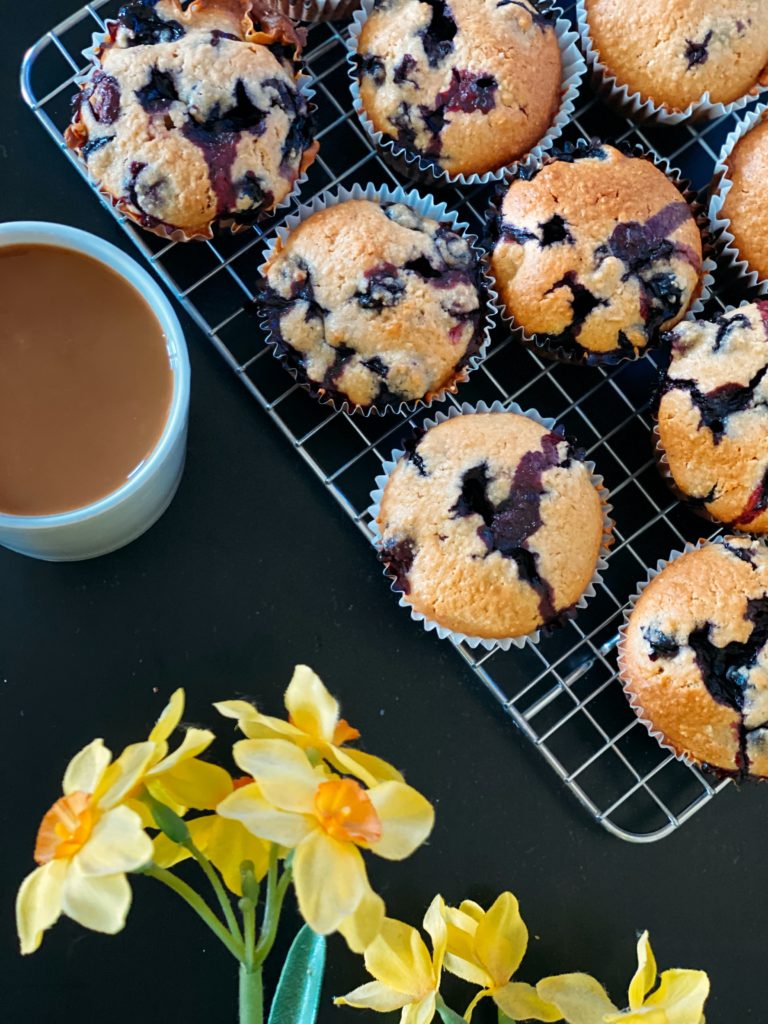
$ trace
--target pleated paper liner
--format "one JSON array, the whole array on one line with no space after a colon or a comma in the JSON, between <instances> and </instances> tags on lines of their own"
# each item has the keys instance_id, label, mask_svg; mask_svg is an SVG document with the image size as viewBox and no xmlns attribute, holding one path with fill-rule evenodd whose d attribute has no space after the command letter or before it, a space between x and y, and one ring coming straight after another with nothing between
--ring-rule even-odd
<instances>
[{"instance_id":1,"label":"pleated paper liner","mask_svg":"<svg viewBox=\"0 0 768 1024\"><path fill-rule=\"evenodd\" d=\"M350 17L360 6L361 0L280 0L280 9L287 16L294 20L310 24L335 21Z\"/></svg>"},{"instance_id":2,"label":"pleated paper liner","mask_svg":"<svg viewBox=\"0 0 768 1024\"><path fill-rule=\"evenodd\" d=\"M401 187L377 186L369 182L365 185L356 184L350 189L340 187L317 195L287 218L267 244L259 273L264 276L269 262L280 250L293 230L315 213L350 200L364 199L385 204L400 203L408 206L420 215L434 219L464 237L468 242L476 258L480 277L480 300L483 317L482 340L477 350L444 386L434 393L417 400L402 401L396 404L388 403L381 407L355 405L307 378L301 370L292 364L291 358L265 324L266 342L274 355L292 377L318 401L337 410L365 416L392 413L411 413L421 408L425 408L455 393L482 361L488 349L497 311L495 290L484 268L483 252L467 224L458 220L458 216L447 208L446 204L414 190L407 191Z\"/></svg>"},{"instance_id":3,"label":"pleated paper liner","mask_svg":"<svg viewBox=\"0 0 768 1024\"><path fill-rule=\"evenodd\" d=\"M637 122L673 126L689 121L693 122L711 120L742 109L767 89L757 83L753 90L736 100L726 104L711 101L708 91L697 102L689 104L684 110L673 110L649 98L644 100L639 92L633 91L626 85L622 85L601 60L591 38L586 8L586 0L576 0L575 8L581 44L589 68L591 85L605 101L625 116Z\"/></svg>"},{"instance_id":4,"label":"pleated paper liner","mask_svg":"<svg viewBox=\"0 0 768 1024\"><path fill-rule=\"evenodd\" d=\"M497 300L500 318L510 326L511 336L522 346L547 359L572 365L610 366L640 358L647 352L657 348L662 331L660 327L651 342L634 354L616 350L606 353L579 351L567 332L559 336L528 332L508 310L497 288ZM678 190L690 209L702 237L702 268L698 288L683 319L691 320L703 311L711 293L716 265L713 257L714 245L706 212L689 181L667 161L638 144L630 145L610 142L604 142L629 156L647 160L664 173ZM506 173L505 180L497 186L496 193L486 215L487 233L485 241L487 250L486 263L489 276L495 280L490 264L490 254L497 241L502 217L502 203L510 184L517 179L531 178L542 168L564 156L604 144L600 139L580 139L576 144L568 143L539 159L530 159L522 166ZM565 337L565 341L558 343L558 338Z\"/></svg>"},{"instance_id":5,"label":"pleated paper liner","mask_svg":"<svg viewBox=\"0 0 768 1024\"><path fill-rule=\"evenodd\" d=\"M709 207L709 217L712 230L717 234L717 240L720 248L721 266L729 269L746 288L753 290L757 297L768 297L768 280L761 280L759 275L740 254L735 238L731 230L731 222L723 213L724 202L732 186L732 181L729 179L727 161L737 143L752 129L768 117L768 103L762 103L742 117L727 137L720 152L712 181L712 189Z\"/></svg>"},{"instance_id":6,"label":"pleated paper liner","mask_svg":"<svg viewBox=\"0 0 768 1024\"><path fill-rule=\"evenodd\" d=\"M500 180L508 168L515 167L531 156L540 156L553 146L571 120L586 67L577 43L578 37L560 8L549 0L544 0L536 5L538 10L552 21L560 49L562 62L561 105L549 129L530 151L511 163L491 171L469 174L454 174L442 169L436 162L404 147L393 138L375 130L365 111L360 94L356 59L359 37L365 23L374 8L375 0L361 0L360 7L355 13L349 29L348 56L351 91L354 109L362 125L381 154L400 174L412 181L435 187L450 185L481 185Z\"/></svg>"},{"instance_id":7,"label":"pleated paper liner","mask_svg":"<svg viewBox=\"0 0 768 1024\"><path fill-rule=\"evenodd\" d=\"M588 469L591 481L600 497L603 514L603 536L594 574L578 601L567 613L561 613L554 621L527 634L520 636L493 639L469 635L449 629L414 609L403 593L397 589L391 573L384 567L384 577L391 581L390 589L399 596L399 606L409 609L412 620L421 624L427 632L434 631L439 638L465 644L474 649L480 647L488 650L499 649L506 651L513 647L522 648L528 642L537 644L542 636L568 619L573 619L595 594L603 573L607 568L607 556L613 541L614 522L609 515L612 509L602 476L596 474L594 462L584 460L584 465ZM425 419L422 426L425 431L453 417L483 413L513 413L530 418L549 431L557 430L555 419L541 416L535 409L523 410L518 404L496 401L489 405L483 401L474 405L467 403L438 412L434 418ZM368 513L371 517L376 547L381 552L382 538L378 521L382 498L390 475L406 452L397 448L382 465L382 474L376 477Z\"/></svg>"}]
</instances>

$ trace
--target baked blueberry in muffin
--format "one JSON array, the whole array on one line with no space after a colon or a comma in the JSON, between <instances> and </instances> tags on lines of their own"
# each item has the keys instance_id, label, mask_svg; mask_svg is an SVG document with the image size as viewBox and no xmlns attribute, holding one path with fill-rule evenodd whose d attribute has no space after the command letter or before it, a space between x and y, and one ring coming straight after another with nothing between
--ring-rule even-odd
<instances>
[{"instance_id":1,"label":"baked blueberry in muffin","mask_svg":"<svg viewBox=\"0 0 768 1024\"><path fill-rule=\"evenodd\" d=\"M350 199L314 213L296 227L267 263L257 303L264 314L279 356L313 394L359 409L381 409L432 397L456 386L472 356L478 352L484 339L484 294L479 261L468 240L447 225L421 215L404 203L381 203L365 199Z\"/></svg>"},{"instance_id":2,"label":"baked blueberry in muffin","mask_svg":"<svg viewBox=\"0 0 768 1024\"><path fill-rule=\"evenodd\" d=\"M764 113L752 128L739 138L726 158L726 174L721 186L731 184L723 200L722 217L729 220L728 231L733 235L733 244L738 251L739 258L746 261L750 270L755 272L762 281L768 280L768 193L765 188L768 177L768 118Z\"/></svg>"},{"instance_id":3,"label":"baked blueberry in muffin","mask_svg":"<svg viewBox=\"0 0 768 1024\"><path fill-rule=\"evenodd\" d=\"M608 145L595 143L567 150L512 181L491 226L494 241L490 261L500 295L511 317L546 353L574 362L596 363L637 356L656 340L660 330L673 326L686 314L700 291L702 270L702 237L688 203L674 183L646 157L627 155Z\"/></svg>"},{"instance_id":4,"label":"baked blueberry in muffin","mask_svg":"<svg viewBox=\"0 0 768 1024\"><path fill-rule=\"evenodd\" d=\"M657 418L658 447L663 454L676 489L692 504L701 507L711 518L750 533L768 534L768 302L757 302L723 314L712 322L689 322L681 324L665 338L670 347L670 362L661 382Z\"/></svg>"},{"instance_id":5,"label":"baked blueberry in muffin","mask_svg":"<svg viewBox=\"0 0 768 1024\"><path fill-rule=\"evenodd\" d=\"M527 0L500 3L496 0L378 0L360 32L357 55L361 104L375 130L396 141L403 149L452 174L482 173L503 167L528 152L544 136L553 121L561 101L562 61L553 25Z\"/></svg>"},{"instance_id":6,"label":"baked blueberry in muffin","mask_svg":"<svg viewBox=\"0 0 768 1024\"><path fill-rule=\"evenodd\" d=\"M763 541L726 536L674 559L644 589L630 615L620 649L619 664L624 687L638 715L676 751L726 774L768 777L768 548Z\"/></svg>"},{"instance_id":7,"label":"baked blueberry in muffin","mask_svg":"<svg viewBox=\"0 0 768 1024\"><path fill-rule=\"evenodd\" d=\"M116 21L108 23L108 35L96 52L97 64L75 98L74 118L66 134L68 145L79 153L102 191L131 219L160 235L209 236L215 222L246 224L270 212L291 193L297 178L316 153L306 99L298 87L298 65L286 55L298 39L288 20L268 19L272 30L260 31L252 22L248 0L197 0L183 9L178 0L132 1L121 8Z\"/></svg>"},{"instance_id":8,"label":"baked blueberry in muffin","mask_svg":"<svg viewBox=\"0 0 768 1024\"><path fill-rule=\"evenodd\" d=\"M499 639L523 636L567 617L584 593L596 571L605 529L602 501L579 451L559 432L552 432L529 417L509 412L480 412L451 417L415 439L389 475L379 507L380 557L396 589L416 612L447 629L478 638Z\"/></svg>"},{"instance_id":9,"label":"baked blueberry in muffin","mask_svg":"<svg viewBox=\"0 0 768 1024\"><path fill-rule=\"evenodd\" d=\"M752 93L768 82L768 22L764 0L643 0L585 0L588 30L600 61L621 86L671 112L684 110L708 94L711 102L726 104Z\"/></svg>"}]
</instances>

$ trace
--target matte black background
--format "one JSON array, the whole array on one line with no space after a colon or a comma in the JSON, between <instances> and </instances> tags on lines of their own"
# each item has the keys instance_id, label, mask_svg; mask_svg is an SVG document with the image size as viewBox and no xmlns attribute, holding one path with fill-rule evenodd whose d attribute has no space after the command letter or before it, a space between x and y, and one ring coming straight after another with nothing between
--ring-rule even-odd
<instances>
[{"instance_id":1,"label":"matte black background","mask_svg":"<svg viewBox=\"0 0 768 1024\"><path fill-rule=\"evenodd\" d=\"M0 838L2 894L0 921L1 1020L11 1024L235 1021L236 967L189 910L150 879L133 882L135 899L126 930L114 939L96 935L63 920L47 935L40 952L23 960L17 953L12 904L19 881L33 866L31 855L39 818L60 792L60 776L70 756L97 735L114 750L143 737L174 686L186 686L189 719L229 734L209 703L245 693L276 714L295 661L311 663L342 702L345 715L362 730L367 748L394 761L437 806L437 824L430 843L404 864L371 863L372 879L386 897L390 913L416 923L437 890L453 903L470 896L484 903L507 887L519 895L532 938L520 978L534 982L541 974L582 968L602 978L620 1004L633 968L636 930L649 927L660 965L704 967L713 979L708 1023L765 1022L764 971L768 881L764 843L768 788L729 789L677 834L651 847L630 846L601 832L572 799L450 648L413 625L385 586L370 549L190 322L186 323L193 373L188 465L178 495L161 521L141 539L111 556L80 564L49 565L0 550ZM15 4L2 0L0 178L0 219L46 219L72 223L126 247L124 238L18 99L17 75L23 49L73 8L71 0ZM366 980L363 964L334 936L319 1021L352 1021L360 1011L334 1009L330 998ZM287 939L297 925L292 906L283 927ZM455 1004L463 1010L469 994L459 987Z\"/></svg>"}]
</instances>

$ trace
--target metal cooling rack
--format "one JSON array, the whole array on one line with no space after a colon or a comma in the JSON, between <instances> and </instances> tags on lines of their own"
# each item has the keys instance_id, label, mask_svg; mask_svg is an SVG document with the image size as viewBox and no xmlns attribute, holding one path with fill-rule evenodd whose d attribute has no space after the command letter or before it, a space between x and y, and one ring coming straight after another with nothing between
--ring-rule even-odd
<instances>
[{"instance_id":1,"label":"metal cooling rack","mask_svg":"<svg viewBox=\"0 0 768 1024\"><path fill-rule=\"evenodd\" d=\"M609 486L617 525L608 570L596 596L575 620L539 644L508 652L456 649L593 818L614 835L633 842L653 842L671 833L712 800L725 785L676 760L649 737L628 706L617 679L615 650L622 609L649 565L712 529L670 497L651 457L649 399L657 371L653 355L609 370L552 365L513 344L501 326L483 364L460 389L460 401L513 401L557 418L585 447ZM225 234L205 243L170 244L138 229L100 199L261 406L369 540L368 497L380 465L404 435L426 415L356 418L318 404L294 383L265 347L256 321L246 312L265 242L279 218L236 236ZM337 184L401 182L374 150L351 109L345 57L344 26L322 25L311 29L306 60L316 84L321 150L301 195L302 200ZM98 196L85 171L65 147L62 133L68 122L76 75L86 68L81 51L119 6L115 0L93 0L46 34L26 54L22 70L22 95L59 148ZM585 87L565 138L593 137L640 143L666 157L702 189L709 182L717 152L734 122L733 116L698 127L639 128L604 107ZM489 188L442 189L441 194L479 234ZM718 281L716 304L732 301L727 280Z\"/></svg>"}]
</instances>

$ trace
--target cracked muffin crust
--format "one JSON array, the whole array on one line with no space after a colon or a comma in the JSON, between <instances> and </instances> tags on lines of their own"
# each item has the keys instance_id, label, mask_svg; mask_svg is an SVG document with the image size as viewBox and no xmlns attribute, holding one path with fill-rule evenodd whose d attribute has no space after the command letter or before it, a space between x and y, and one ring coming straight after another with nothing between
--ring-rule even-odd
<instances>
[{"instance_id":1,"label":"cracked muffin crust","mask_svg":"<svg viewBox=\"0 0 768 1024\"><path fill-rule=\"evenodd\" d=\"M73 120L66 134L67 144L78 152L102 191L135 222L161 235L210 236L214 222L248 223L270 212L292 192L295 181L316 155L306 100L297 86L298 65L286 57L287 45L299 42L289 22L268 18L269 32L255 29L247 0L196 0L183 10L178 0L133 0L121 8L116 21L108 24L109 34L96 53L98 63L75 97Z\"/></svg>"},{"instance_id":2,"label":"cracked muffin crust","mask_svg":"<svg viewBox=\"0 0 768 1024\"><path fill-rule=\"evenodd\" d=\"M746 260L751 270L755 271L762 280L768 279L768 195L764 184L768 178L768 119L763 119L737 141L726 161L727 170L726 179L732 183L723 201L722 216L730 220L729 230L732 234L741 259Z\"/></svg>"},{"instance_id":3,"label":"cracked muffin crust","mask_svg":"<svg viewBox=\"0 0 768 1024\"><path fill-rule=\"evenodd\" d=\"M768 301L743 306L719 317L713 322L688 322L680 325L666 337L670 345L670 364L662 379L657 414L658 439L675 486L690 503L701 506L710 517L747 533L768 533L768 321Z\"/></svg>"},{"instance_id":4,"label":"cracked muffin crust","mask_svg":"<svg viewBox=\"0 0 768 1024\"><path fill-rule=\"evenodd\" d=\"M763 541L740 537L726 537L680 556L668 564L644 589L630 615L621 646L619 664L624 687L637 713L680 754L727 774L768 777L768 548Z\"/></svg>"},{"instance_id":5,"label":"cracked muffin crust","mask_svg":"<svg viewBox=\"0 0 768 1024\"><path fill-rule=\"evenodd\" d=\"M497 170L526 154L546 134L560 107L562 87L562 61L554 27L528 0L378 0L360 33L357 55L361 103L375 130L395 140L408 152L415 153L450 174L471 174Z\"/></svg>"},{"instance_id":6,"label":"cracked muffin crust","mask_svg":"<svg viewBox=\"0 0 768 1024\"><path fill-rule=\"evenodd\" d=\"M616 78L618 84L670 111L681 111L698 102L708 92L712 103L730 103L768 83L768 19L763 0L646 0L641 5L634 0L585 0L588 27L594 48L609 74Z\"/></svg>"},{"instance_id":7,"label":"cracked muffin crust","mask_svg":"<svg viewBox=\"0 0 768 1024\"><path fill-rule=\"evenodd\" d=\"M381 534L380 557L396 589L415 610L442 627L474 637L497 639L522 636L569 616L596 573L604 532L602 501L583 458L560 432L552 432L529 417L509 412L477 413L451 417L415 439L392 471L383 492L378 519Z\"/></svg>"},{"instance_id":8,"label":"cracked muffin crust","mask_svg":"<svg viewBox=\"0 0 768 1024\"><path fill-rule=\"evenodd\" d=\"M358 408L382 411L385 407L432 398L448 389L454 390L472 356L480 350L484 339L485 294L479 261L468 240L449 226L421 215L404 203L381 203L365 199L350 199L315 212L297 226L267 262L256 303L266 318L277 352L312 393Z\"/></svg>"},{"instance_id":9,"label":"cracked muffin crust","mask_svg":"<svg viewBox=\"0 0 768 1024\"><path fill-rule=\"evenodd\" d=\"M638 355L657 339L659 330L673 326L685 315L701 289L702 237L686 199L667 176L649 160L640 156L629 156L608 145L595 143L567 150L511 182L491 229L495 239L490 260L498 291L512 319L529 335L534 335L545 351L565 360L593 363Z\"/></svg>"}]
</instances>

